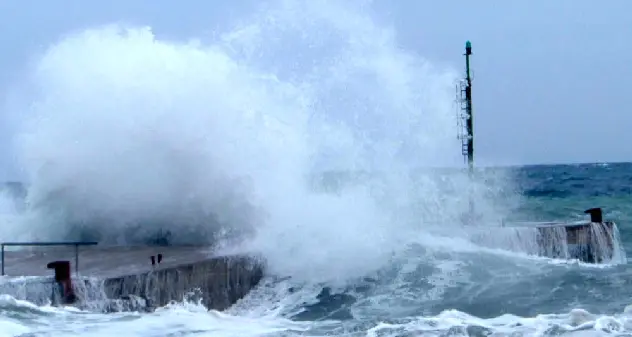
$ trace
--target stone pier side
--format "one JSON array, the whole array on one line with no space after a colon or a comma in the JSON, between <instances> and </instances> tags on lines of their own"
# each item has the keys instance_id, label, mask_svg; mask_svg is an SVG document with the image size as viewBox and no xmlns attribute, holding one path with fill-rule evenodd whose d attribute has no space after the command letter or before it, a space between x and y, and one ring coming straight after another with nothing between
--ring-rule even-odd
<instances>
[{"instance_id":1,"label":"stone pier side","mask_svg":"<svg viewBox=\"0 0 632 337\"><path fill-rule=\"evenodd\" d=\"M152 270L136 274L106 278L102 286L108 299L117 299L135 296L147 299L152 307L159 307L167 304L171 301L179 302L192 293L197 293L201 298L202 304L209 309L220 310L226 309L243 297L254 287L258 284L263 275L262 265L256 259L246 256L222 256L185 264L162 267L158 265Z\"/></svg>"}]
</instances>

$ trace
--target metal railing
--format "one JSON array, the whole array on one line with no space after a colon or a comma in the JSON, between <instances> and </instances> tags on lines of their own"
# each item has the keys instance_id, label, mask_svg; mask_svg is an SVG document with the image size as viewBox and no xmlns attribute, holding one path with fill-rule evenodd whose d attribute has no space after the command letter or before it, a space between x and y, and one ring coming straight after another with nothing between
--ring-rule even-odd
<instances>
[{"instance_id":1,"label":"metal railing","mask_svg":"<svg viewBox=\"0 0 632 337\"><path fill-rule=\"evenodd\" d=\"M93 246L98 244L98 242L4 242L0 243L1 257L1 275L4 276L5 274L5 247L10 246L74 246L75 258L75 271L78 275L79 267L79 246Z\"/></svg>"}]
</instances>

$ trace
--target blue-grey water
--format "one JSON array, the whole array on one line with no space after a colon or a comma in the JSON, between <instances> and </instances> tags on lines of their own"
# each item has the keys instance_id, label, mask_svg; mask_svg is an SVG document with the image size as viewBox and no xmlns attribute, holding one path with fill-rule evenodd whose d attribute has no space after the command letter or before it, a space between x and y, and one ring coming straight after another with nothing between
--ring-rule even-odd
<instances>
[{"instance_id":1,"label":"blue-grey water","mask_svg":"<svg viewBox=\"0 0 632 337\"><path fill-rule=\"evenodd\" d=\"M59 308L39 307L3 294L0 303L0 336L102 335L177 336L199 335L260 336L328 335L347 336L485 336L630 334L632 329L626 309L632 296L632 270L627 263L613 262L600 267L571 261L555 260L475 245L468 242L438 235L429 240L411 241L388 261L371 272L338 282L316 282L270 271L262 283L242 301L224 313L208 312L194 303L174 304L153 313L126 313L102 314ZM603 207L606 219L617 222L626 253L632 249L630 191L628 186L632 175L632 163L553 165L487 169L514 178L513 192L523 196L511 212L526 220L531 218L571 220L583 217L582 212L591 207ZM488 223L484 230L501 231L498 226Z\"/></svg>"},{"instance_id":2,"label":"blue-grey water","mask_svg":"<svg viewBox=\"0 0 632 337\"><path fill-rule=\"evenodd\" d=\"M631 165L612 163L491 168L478 171L471 182L462 169L426 169L430 167L454 167L460 158L456 124L455 88L463 74L462 65L423 57L423 41L413 47L402 42L400 32L388 22L388 4L377 8L369 1L270 0L258 2L255 11L215 13L225 19L186 39L138 23L85 26L65 32L30 56L3 93L2 120L11 131L5 157L26 184L8 184L0 195L0 241L95 240L103 244L206 244L223 253L255 254L266 260L266 279L244 299L222 314L185 301L148 313L103 313L30 304L19 291L0 294L0 336L503 336L632 334L629 311L631 275L624 253L599 266L531 255L535 231L503 228L501 223L520 221L572 221L586 218L585 209L602 206L606 219L616 222L623 251L632 250ZM474 79L473 100L486 91L483 76ZM471 196L477 216L463 225ZM461 56L464 41L445 41ZM473 69L477 69L478 48L474 40ZM474 143L497 141L480 134Z\"/></svg>"}]
</instances>

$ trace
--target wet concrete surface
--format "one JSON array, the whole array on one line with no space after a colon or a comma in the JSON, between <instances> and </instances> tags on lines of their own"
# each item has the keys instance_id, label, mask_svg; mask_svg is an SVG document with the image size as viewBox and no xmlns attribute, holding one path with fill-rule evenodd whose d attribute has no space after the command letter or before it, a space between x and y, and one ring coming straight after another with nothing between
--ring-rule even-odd
<instances>
[{"instance_id":1,"label":"wet concrete surface","mask_svg":"<svg viewBox=\"0 0 632 337\"><path fill-rule=\"evenodd\" d=\"M211 247L190 246L172 247L148 246L127 247L113 246L108 247L92 246L79 247L79 275L84 276L91 276L101 278L116 277L147 272L157 269L168 268L208 260L214 257ZM5 276L47 276L52 275L53 271L46 268L47 263L58 260L70 260L73 274L75 270L75 252L74 247L30 247L17 251L12 247L5 250ZM150 256L162 254L163 258L159 265L152 266Z\"/></svg>"},{"instance_id":2,"label":"wet concrete surface","mask_svg":"<svg viewBox=\"0 0 632 337\"><path fill-rule=\"evenodd\" d=\"M263 278L263 266L258 259L245 255L223 256L214 256L211 247L167 247L155 246L121 247L115 246L107 247L92 246L79 248L79 275L73 275L73 278L88 278L98 280L97 292L106 296L107 299L119 299L134 296L144 299L154 307L164 306L171 301L180 302L193 292L198 292L197 298L209 309L224 310L246 295ZM75 247L30 247L16 251L5 251L5 280L10 279L18 280L25 276L44 276L52 281L53 270L47 269L47 264L53 261L65 260L70 261L73 273L75 269ZM38 297L48 297L50 281L37 281L30 286L38 292L27 287L16 286L15 282L5 283L5 287L10 285L21 292L20 296L30 300L33 296ZM150 256L162 255L162 262L152 265ZM75 286L81 282L74 282Z\"/></svg>"}]
</instances>

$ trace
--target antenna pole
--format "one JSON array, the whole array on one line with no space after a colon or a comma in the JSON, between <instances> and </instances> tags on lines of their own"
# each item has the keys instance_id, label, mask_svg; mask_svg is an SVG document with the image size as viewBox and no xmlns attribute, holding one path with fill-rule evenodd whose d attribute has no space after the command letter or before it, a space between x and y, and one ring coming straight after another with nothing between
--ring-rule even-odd
<instances>
[{"instance_id":1,"label":"antenna pole","mask_svg":"<svg viewBox=\"0 0 632 337\"><path fill-rule=\"evenodd\" d=\"M470 56L472 52L471 42L468 40L465 47L466 67L465 103L466 133L466 150L468 165L468 171L470 182L472 182L474 170L474 149L473 126L472 101L471 79L470 70ZM472 194L470 190L469 205L470 215L474 216L474 203Z\"/></svg>"},{"instance_id":2,"label":"antenna pole","mask_svg":"<svg viewBox=\"0 0 632 337\"><path fill-rule=\"evenodd\" d=\"M470 56L472 53L471 42L467 40L466 45L466 50L465 54L466 58L466 76L465 99L466 124L467 146L467 158L470 176L473 172L474 155L473 142L473 126L472 103L471 78L470 73Z\"/></svg>"},{"instance_id":3,"label":"antenna pole","mask_svg":"<svg viewBox=\"0 0 632 337\"><path fill-rule=\"evenodd\" d=\"M458 103L457 120L458 133L457 137L461 142L462 150L462 154L468 165L468 176L470 181L469 194L469 216L471 221L474 216L474 198L472 189L473 187L471 183L474 178L474 149L473 126L472 101L472 91L471 89L472 83L470 71L470 56L472 53L471 41L467 41L465 45L466 71L466 77L460 80L457 89L457 95L456 99Z\"/></svg>"}]
</instances>

